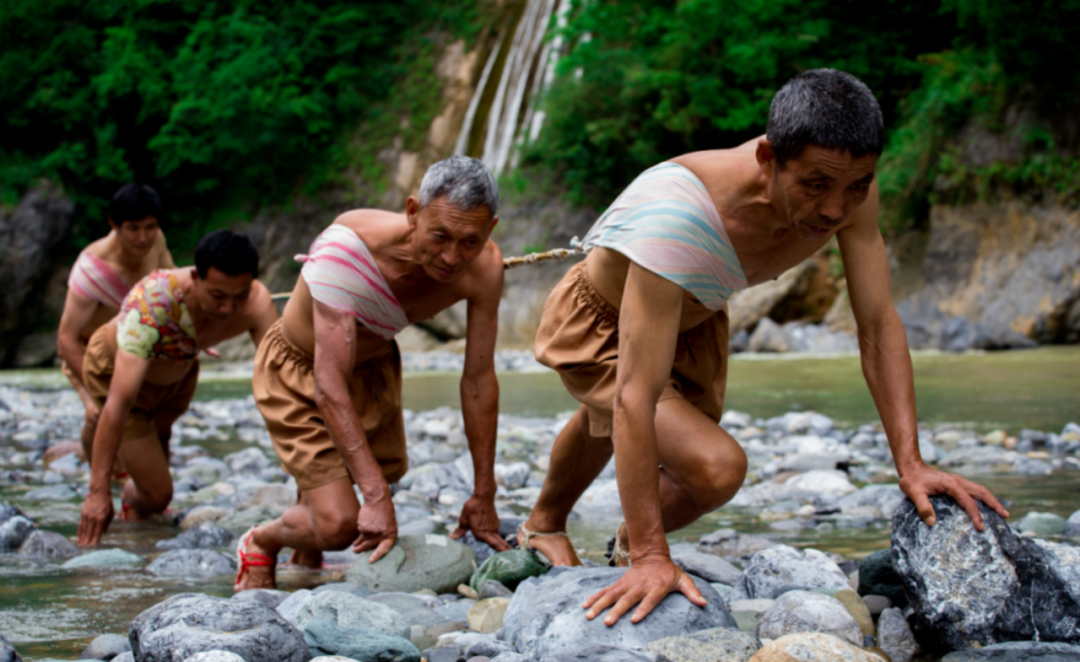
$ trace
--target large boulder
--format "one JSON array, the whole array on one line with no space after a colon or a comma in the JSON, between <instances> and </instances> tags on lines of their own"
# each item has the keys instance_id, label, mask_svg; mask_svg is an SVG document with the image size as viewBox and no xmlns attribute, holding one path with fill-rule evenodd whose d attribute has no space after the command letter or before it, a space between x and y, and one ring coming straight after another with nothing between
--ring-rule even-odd
<instances>
[{"instance_id":1,"label":"large boulder","mask_svg":"<svg viewBox=\"0 0 1080 662\"><path fill-rule=\"evenodd\" d=\"M21 515L15 515L0 525L0 552L12 552L18 550L34 529L33 523L27 518Z\"/></svg>"},{"instance_id":2,"label":"large boulder","mask_svg":"<svg viewBox=\"0 0 1080 662\"><path fill-rule=\"evenodd\" d=\"M967 651L954 652L942 658L942 662L1080 662L1080 646L1051 642L1009 642Z\"/></svg>"},{"instance_id":3,"label":"large boulder","mask_svg":"<svg viewBox=\"0 0 1080 662\"><path fill-rule=\"evenodd\" d=\"M1001 517L979 502L978 506L986 526L983 532L976 531L966 512L949 497L939 496L931 498L938 522L931 528L924 523L909 500L898 509L893 520L892 553L894 568L903 580L905 591L914 612L909 620L918 641L925 650L938 654L1010 641L1035 640L1080 643L1080 551L1057 544L1018 536Z\"/></svg>"},{"instance_id":4,"label":"large boulder","mask_svg":"<svg viewBox=\"0 0 1080 662\"><path fill-rule=\"evenodd\" d=\"M902 608L907 606L907 599L903 586L903 581L893 567L891 549L884 549L871 553L860 562L858 574L859 583L858 592L861 596L874 595L884 596L889 599L892 605Z\"/></svg>"},{"instance_id":5,"label":"large boulder","mask_svg":"<svg viewBox=\"0 0 1080 662\"><path fill-rule=\"evenodd\" d=\"M385 556L374 564L369 562L370 552L363 553L353 562L346 576L347 580L365 584L376 592L413 592L423 589L429 589L441 594L454 591L458 585L467 583L477 568L476 555L469 547L444 536L427 534L402 536Z\"/></svg>"},{"instance_id":6,"label":"large boulder","mask_svg":"<svg viewBox=\"0 0 1080 662\"><path fill-rule=\"evenodd\" d=\"M708 603L704 608L695 606L680 593L669 594L641 623L633 624L627 614L611 627L604 625L602 616L587 621L581 605L591 595L617 581L626 569L610 568L556 567L544 576L528 579L520 584L504 616L500 638L510 642L521 653L538 658L574 654L588 643L626 648L644 645L662 638L684 635L703 630L720 627L735 629L736 625L717 592L705 581L694 579Z\"/></svg>"},{"instance_id":7,"label":"large boulder","mask_svg":"<svg viewBox=\"0 0 1080 662\"><path fill-rule=\"evenodd\" d=\"M209 577L232 574L236 572L236 563L234 559L219 552L203 549L174 549L166 552L157 558L146 567L147 571L157 576L194 578L199 577Z\"/></svg>"},{"instance_id":8,"label":"large boulder","mask_svg":"<svg viewBox=\"0 0 1080 662\"><path fill-rule=\"evenodd\" d=\"M773 599L791 590L804 590L823 589L840 590L849 587L847 577L837 564L822 552L813 549L799 550L786 545L778 545L754 555L729 596L728 600Z\"/></svg>"},{"instance_id":9,"label":"large boulder","mask_svg":"<svg viewBox=\"0 0 1080 662\"><path fill-rule=\"evenodd\" d=\"M252 603L236 602L199 594L178 594L139 614L130 625L129 637L136 662L177 662L204 651L227 651L237 654L247 662L308 662L311 657L302 633L273 610Z\"/></svg>"},{"instance_id":10,"label":"large boulder","mask_svg":"<svg viewBox=\"0 0 1080 662\"><path fill-rule=\"evenodd\" d=\"M331 621L346 629L355 629L370 630L408 639L410 632L409 624L400 613L391 607L367 600L342 591L326 591L311 595L298 610L294 624L304 630L309 622L320 619Z\"/></svg>"},{"instance_id":11,"label":"large boulder","mask_svg":"<svg viewBox=\"0 0 1080 662\"><path fill-rule=\"evenodd\" d=\"M74 557L63 563L61 567L65 569L92 568L102 569L107 568L127 568L140 567L145 563L141 556L119 549L115 549L97 550Z\"/></svg>"},{"instance_id":12,"label":"large boulder","mask_svg":"<svg viewBox=\"0 0 1080 662\"><path fill-rule=\"evenodd\" d=\"M97 637L85 648L80 656L81 659L103 660L108 661L112 660L121 654L130 651L131 647L127 637L115 634L105 634Z\"/></svg>"},{"instance_id":13,"label":"large boulder","mask_svg":"<svg viewBox=\"0 0 1080 662\"><path fill-rule=\"evenodd\" d=\"M312 655L321 656L337 655L359 662L420 662L421 658L419 650L407 639L369 630L357 628L344 628L335 622L323 619L314 619L307 624L304 631L304 636Z\"/></svg>"},{"instance_id":14,"label":"large boulder","mask_svg":"<svg viewBox=\"0 0 1080 662\"><path fill-rule=\"evenodd\" d=\"M18 554L22 556L56 558L65 558L77 555L79 551L77 546L61 534L50 531L34 529L18 549Z\"/></svg>"},{"instance_id":15,"label":"large boulder","mask_svg":"<svg viewBox=\"0 0 1080 662\"><path fill-rule=\"evenodd\" d=\"M855 646L860 646L863 642L863 636L856 621L840 601L822 594L803 591L790 591L778 597L765 613L755 628L755 632L761 640L775 640L789 634L804 632L819 632L833 635Z\"/></svg>"}]
</instances>

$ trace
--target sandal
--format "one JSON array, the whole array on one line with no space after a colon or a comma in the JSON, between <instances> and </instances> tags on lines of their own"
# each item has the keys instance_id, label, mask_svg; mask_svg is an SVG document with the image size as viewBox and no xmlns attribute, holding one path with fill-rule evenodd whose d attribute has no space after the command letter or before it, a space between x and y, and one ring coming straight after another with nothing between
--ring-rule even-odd
<instances>
[{"instance_id":1,"label":"sandal","mask_svg":"<svg viewBox=\"0 0 1080 662\"><path fill-rule=\"evenodd\" d=\"M553 565L547 557L540 551L532 547L530 543L533 538L563 537L569 540L569 536L565 531L543 532L534 532L525 527L525 521L518 526L518 534L520 537L520 546L524 549L532 554L549 567Z\"/></svg>"},{"instance_id":2,"label":"sandal","mask_svg":"<svg viewBox=\"0 0 1080 662\"><path fill-rule=\"evenodd\" d=\"M631 563L629 551L623 549L621 545L619 533L626 522L622 522L618 528L615 534L609 539L605 556L608 558L608 567L629 567Z\"/></svg>"},{"instance_id":3,"label":"sandal","mask_svg":"<svg viewBox=\"0 0 1080 662\"><path fill-rule=\"evenodd\" d=\"M237 554L239 565L238 575L234 583L234 591L249 567L271 567L275 565L275 559L262 553L247 552L246 548L248 544L256 526L252 526L241 538L237 548Z\"/></svg>"}]
</instances>

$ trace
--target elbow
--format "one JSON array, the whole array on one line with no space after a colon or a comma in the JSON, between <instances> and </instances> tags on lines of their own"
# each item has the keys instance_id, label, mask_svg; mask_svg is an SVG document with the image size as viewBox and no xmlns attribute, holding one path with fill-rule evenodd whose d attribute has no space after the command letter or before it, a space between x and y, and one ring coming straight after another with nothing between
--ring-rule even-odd
<instances>
[{"instance_id":1,"label":"elbow","mask_svg":"<svg viewBox=\"0 0 1080 662\"><path fill-rule=\"evenodd\" d=\"M617 390L613 402L613 413L615 418L630 421L637 419L650 421L654 419L657 403L659 399L659 394L653 395L640 389L628 386Z\"/></svg>"}]
</instances>

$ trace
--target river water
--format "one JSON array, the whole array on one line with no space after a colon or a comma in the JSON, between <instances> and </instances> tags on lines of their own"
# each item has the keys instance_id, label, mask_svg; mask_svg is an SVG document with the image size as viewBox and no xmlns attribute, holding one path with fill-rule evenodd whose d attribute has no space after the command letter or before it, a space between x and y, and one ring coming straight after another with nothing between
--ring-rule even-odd
<instances>
[{"instance_id":1,"label":"river water","mask_svg":"<svg viewBox=\"0 0 1080 662\"><path fill-rule=\"evenodd\" d=\"M105 632L125 633L133 616L174 593L191 591L230 596L231 577L186 583L172 579L157 579L139 570L71 571L10 555L0 555L0 631L15 643L26 660L75 659L92 637ZM914 356L919 418L929 424L954 423L982 432L1001 428L1015 435L1022 427L1058 432L1068 421L1080 421L1080 347L1052 347L1020 352L951 355L919 353ZM764 418L795 410L814 410L833 417L841 427L877 421L875 408L861 376L858 357L780 357L735 358L730 367L726 407ZM1067 516L1080 507L1080 483L1073 472L1033 478L1008 475L984 475L977 479L1008 502L1015 519L1034 509ZM553 372L500 375L502 412L548 416L575 408ZM886 525L826 532L809 530L783 540L789 544L836 552L854 560L889 545L890 529ZM407 374L404 389L405 406L418 411L442 406L459 407L457 374ZM25 487L0 487L0 500L12 500L41 526L74 537L80 503L34 503L19 498ZM732 527L744 532L777 534L748 509L724 508L669 536L672 542L694 541L717 528ZM135 524L113 523L107 543L147 556L157 553L155 542L177 535L170 523L164 520ZM233 374L207 370L196 397L203 400L243 397L250 393L250 382ZM597 560L616 522L579 519L570 522L569 534ZM290 590L335 580L327 573L293 570L278 572L281 588ZM55 371L0 372L0 383L48 385L60 383ZM244 447L233 438L209 449L218 456Z\"/></svg>"}]
</instances>

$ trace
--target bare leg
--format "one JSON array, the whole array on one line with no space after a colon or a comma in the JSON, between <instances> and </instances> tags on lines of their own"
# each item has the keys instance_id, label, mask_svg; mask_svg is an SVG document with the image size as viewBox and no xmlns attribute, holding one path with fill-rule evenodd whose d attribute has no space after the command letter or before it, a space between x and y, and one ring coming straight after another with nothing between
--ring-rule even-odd
<instances>
[{"instance_id":1,"label":"bare leg","mask_svg":"<svg viewBox=\"0 0 1080 662\"><path fill-rule=\"evenodd\" d=\"M357 520L360 508L349 478L345 477L314 489L305 491L303 501L290 508L278 519L255 528L246 549L250 552L276 558L282 547L290 547L300 552L315 552L344 549L358 537ZM256 588L273 588L275 584L273 566L257 566L249 568L235 588L239 591Z\"/></svg>"},{"instance_id":2,"label":"bare leg","mask_svg":"<svg viewBox=\"0 0 1080 662\"><path fill-rule=\"evenodd\" d=\"M567 519L576 502L605 467L613 452L610 438L594 438L589 435L588 415L583 405L558 436L553 447L549 469L540 495L525 525L531 531L545 533L565 530ZM532 539L530 546L544 554L556 565L580 565L581 563L568 538L557 536Z\"/></svg>"},{"instance_id":3,"label":"bare leg","mask_svg":"<svg viewBox=\"0 0 1080 662\"><path fill-rule=\"evenodd\" d=\"M130 509L125 515L125 519L136 521L165 511L172 499L173 487L167 459L160 438L156 433L140 438L123 440L117 456L130 474L123 491L123 499Z\"/></svg>"},{"instance_id":4,"label":"bare leg","mask_svg":"<svg viewBox=\"0 0 1080 662\"><path fill-rule=\"evenodd\" d=\"M288 564L313 569L321 569L323 565L323 552L320 550L298 550L294 549L288 561ZM308 506L306 495L303 491L299 492L298 504Z\"/></svg>"}]
</instances>

